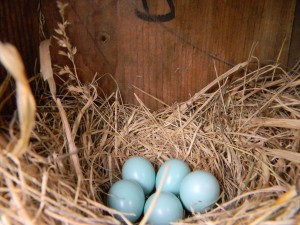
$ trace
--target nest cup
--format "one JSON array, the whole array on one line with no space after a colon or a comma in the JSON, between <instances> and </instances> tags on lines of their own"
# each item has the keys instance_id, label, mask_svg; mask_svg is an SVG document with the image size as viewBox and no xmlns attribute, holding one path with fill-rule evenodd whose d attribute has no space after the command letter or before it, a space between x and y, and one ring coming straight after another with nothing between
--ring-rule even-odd
<instances>
[{"instance_id":1,"label":"nest cup","mask_svg":"<svg viewBox=\"0 0 300 225\"><path fill-rule=\"evenodd\" d=\"M221 195L216 205L206 213L189 215L179 224L267 224L295 224L300 221L299 212L300 199L299 192L300 146L300 75L297 67L287 71L277 64L261 66L255 57L250 57L248 61L237 65L217 78L187 101L169 106L154 112L149 110L136 95L138 105L124 105L118 88L109 96L101 97L98 85L102 77L96 77L91 84L82 84L78 79L75 61L76 48L70 44L66 32L67 23L62 12L66 5L59 5L63 23L59 23L56 39L61 48L60 53L69 59L70 65L57 65L52 76L44 81L39 74L30 81L37 88L32 90L36 100L36 113L33 109L35 105L18 108L18 117L0 120L1 127L0 178L1 189L0 206L1 222L5 224L117 224L121 223L112 215L118 215L128 222L123 214L106 206L107 191L113 183L121 178L121 167L130 156L141 156L148 159L157 169L166 160L174 158L185 160L192 170L207 170L216 176L221 185ZM24 134L24 116L34 113L35 117L35 125L33 129L28 125L29 141ZM64 84L55 83L53 77L65 76ZM14 76L18 88L25 80L20 76ZM17 91L17 101L24 94ZM31 89L25 88L25 94L31 94ZM13 150L22 142L19 152ZM13 61L18 60L18 56L13 56ZM50 57L40 64L49 62ZM51 74L52 66L47 71ZM1 89L8 88L2 84Z\"/></svg>"}]
</instances>

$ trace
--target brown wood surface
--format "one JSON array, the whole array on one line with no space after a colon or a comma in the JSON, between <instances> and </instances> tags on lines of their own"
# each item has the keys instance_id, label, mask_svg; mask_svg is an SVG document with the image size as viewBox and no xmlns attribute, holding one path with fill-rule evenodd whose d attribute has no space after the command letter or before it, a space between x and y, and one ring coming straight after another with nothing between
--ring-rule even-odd
<instances>
[{"instance_id":1,"label":"brown wood surface","mask_svg":"<svg viewBox=\"0 0 300 225\"><path fill-rule=\"evenodd\" d=\"M300 56L300 0L297 0L296 7L294 15L294 19L292 33L290 45L289 52L288 66L291 68L295 66L298 62L299 64Z\"/></svg>"},{"instance_id":2,"label":"brown wood surface","mask_svg":"<svg viewBox=\"0 0 300 225\"><path fill-rule=\"evenodd\" d=\"M214 60L219 74L227 71L230 67L221 61L225 61L235 64L246 60L253 42L260 42L254 54L262 60L275 60L279 52L281 45L286 37L286 44L282 55L281 62L286 64L295 5L295 1L275 1L271 0L257 1L246 0L212 1L174 0L176 11L176 18L169 22L157 24L141 21L133 15L134 6L124 1L119 2L119 27L118 34L121 39L118 50L118 62L116 76L122 85L123 89L130 100L134 102L134 97L130 95L133 91L129 86L133 84L168 103L184 100L198 91L216 76L213 66ZM166 8L166 1L151 1L153 14L159 14L162 8ZM146 97L142 99L151 105L155 105L155 101ZM212 55L222 60L213 59Z\"/></svg>"},{"instance_id":3,"label":"brown wood surface","mask_svg":"<svg viewBox=\"0 0 300 225\"><path fill-rule=\"evenodd\" d=\"M146 105L154 109L161 107L156 101L133 88L132 84L169 104L187 99L215 78L214 65L215 64L219 75L229 69L232 65L246 60L254 42L259 42L254 54L264 62L276 60L278 53L285 38L286 40L280 62L287 65L296 0L243 0L173 0L175 8L175 17L169 21L160 23L148 22L136 16L135 10L146 13L141 0L63 0L69 3L67 18L72 24L69 29L69 37L78 50L76 61L81 79L87 82L91 80L96 72L101 76L111 74L117 81L126 103L136 103L133 93L136 93L144 101ZM56 1L50 0L41 0L46 23L44 29L47 36L51 35L59 19L56 7ZM147 0L150 15L164 15L170 11L167 0ZM107 76L98 83L107 92L115 90L115 84ZM28 49L26 54L32 54L32 49ZM25 42L26 48L33 46ZM18 36L23 31L19 31L14 36ZM54 61L59 62L55 57ZM22 24L22 20L17 22Z\"/></svg>"},{"instance_id":4,"label":"brown wood surface","mask_svg":"<svg viewBox=\"0 0 300 225\"><path fill-rule=\"evenodd\" d=\"M0 42L9 42L16 46L24 62L26 71L29 76L34 75L35 69L38 71L37 61L38 57L39 32L38 15L38 0L23 1L17 0L0 0ZM0 111L0 115L10 115L14 108L14 98L13 98L5 104L5 109L2 111ZM5 78L7 74L0 63L0 85ZM9 88L7 92L8 95L11 91Z\"/></svg>"},{"instance_id":5,"label":"brown wood surface","mask_svg":"<svg viewBox=\"0 0 300 225\"><path fill-rule=\"evenodd\" d=\"M0 41L5 42L9 42L15 45L18 49L25 63L26 69L29 75L34 73L35 64L37 59L39 38L38 17L38 0L23 1L17 0L0 0Z\"/></svg>"},{"instance_id":6,"label":"brown wood surface","mask_svg":"<svg viewBox=\"0 0 300 225\"><path fill-rule=\"evenodd\" d=\"M81 76L85 81L89 81L97 71L99 75L111 74L115 77L122 92L126 103L136 103L133 93L137 93L140 98L151 108L157 108L161 106L156 101L133 88L133 85L158 98L169 104L187 99L215 78L214 62L219 75L230 68L231 64L236 64L247 59L253 43L258 42L257 48L254 54L264 61L275 61L282 43L286 40L280 63L287 64L290 40L296 1L274 0L264 0L260 1L250 0L242 1L238 0L216 1L205 0L201 1L185 0L174 0L175 12L175 18L167 22L156 23L144 21L135 15L135 10L145 12L140 0L136 1L125 0L121 1L108 0L98 1L79 1L71 0L68 16L72 24L70 31L71 39L78 48L80 53L77 59L78 64L82 71ZM153 15L162 15L168 13L170 10L166 0L148 0L149 13ZM106 91L114 89L113 83L104 78L102 86Z\"/></svg>"}]
</instances>

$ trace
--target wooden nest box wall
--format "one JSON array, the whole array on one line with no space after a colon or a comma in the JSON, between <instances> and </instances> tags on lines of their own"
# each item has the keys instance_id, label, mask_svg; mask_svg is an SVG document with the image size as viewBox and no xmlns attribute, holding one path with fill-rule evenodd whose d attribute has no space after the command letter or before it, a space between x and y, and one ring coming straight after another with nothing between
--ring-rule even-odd
<instances>
[{"instance_id":1,"label":"wooden nest box wall","mask_svg":"<svg viewBox=\"0 0 300 225\"><path fill-rule=\"evenodd\" d=\"M78 68L80 79L85 82L91 81L96 73L102 78L99 82L99 86L108 94L116 89L116 84L111 77L115 79L120 89L125 103L136 103L136 99L133 93L137 94L145 104L153 110L164 106L152 97L159 99L166 104L170 104L186 100L218 76L237 64L247 60L252 48L256 46L252 54L264 63L275 62L280 54L278 62L285 66L292 67L300 57L300 3L295 0L272 0L254 1L248 0L242 1L236 0L206 1L178 0L126 0L122 1L110 0L87 1L71 0L65 1L69 3L66 17L71 24L68 30L68 34L73 45L77 47L78 53L75 60ZM0 41L13 43L20 51L29 76L39 72L38 55L38 48L40 41L53 35L57 24L60 19L55 0L37 0L27 1L13 0L0 2ZM1 66L0 83L7 74ZM54 64L59 60L56 55L52 55Z\"/></svg>"}]
</instances>

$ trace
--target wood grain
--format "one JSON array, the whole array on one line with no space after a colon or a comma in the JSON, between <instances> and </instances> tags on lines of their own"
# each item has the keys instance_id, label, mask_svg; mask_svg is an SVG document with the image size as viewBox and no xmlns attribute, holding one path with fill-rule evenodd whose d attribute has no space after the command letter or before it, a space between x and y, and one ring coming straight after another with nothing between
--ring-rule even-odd
<instances>
[{"instance_id":1,"label":"wood grain","mask_svg":"<svg viewBox=\"0 0 300 225\"><path fill-rule=\"evenodd\" d=\"M25 1L15 0L11 0L9 1L0 1L0 41L5 42L9 42L15 45L19 51L25 63L25 66L28 74L33 74L37 57L39 40L38 25L38 0Z\"/></svg>"},{"instance_id":2,"label":"wood grain","mask_svg":"<svg viewBox=\"0 0 300 225\"><path fill-rule=\"evenodd\" d=\"M133 85L169 104L187 99L206 85L216 77L214 64L219 75L238 63L246 61L253 43L259 42L254 54L264 63L275 61L277 57L282 44L286 40L280 60L282 64L287 65L296 0L263 0L259 1L253 0L204 0L200 1L186 0L173 0L176 17L166 22L151 22L143 20L136 15L136 10L146 13L141 0L63 0L69 3L67 18L72 23L68 31L71 41L78 49L76 61L81 79L86 82L91 81L95 73L105 78L99 80L99 87L103 89L106 94L116 90L116 85L109 76L113 76L120 88L123 96L123 100L127 103L136 103L133 93L137 94L150 108L156 109L162 106L161 104L134 88ZM46 23L44 28L47 36L51 36L59 18L54 0L41 0ZM147 0L148 6L148 13L152 15L166 15L170 10L167 0ZM26 42L23 47L26 54L33 55L30 45ZM60 59L54 57L54 62L63 63ZM22 33L22 31L18 31L15 35ZM14 11L10 7L8 11ZM17 23L23 24L22 20Z\"/></svg>"},{"instance_id":3,"label":"wood grain","mask_svg":"<svg viewBox=\"0 0 300 225\"><path fill-rule=\"evenodd\" d=\"M120 83L122 90L129 102L134 102L132 84L157 97L169 104L176 101L184 101L215 78L214 62L219 75L231 67L226 63L235 64L247 60L252 44L258 42L258 47L254 53L263 61L275 61L285 37L286 43L280 61L286 65L295 5L295 1L274 1L270 0L258 1L240 1L236 0L222 1L210 1L174 0L176 11L176 16L174 20L164 23L153 23L143 21L133 15L135 4L130 4L126 1L118 1L118 32L119 36L118 49L118 62L115 76ZM167 8L166 1L151 1L153 14L159 14ZM159 107L157 102L148 97L138 93L146 104L155 108Z\"/></svg>"},{"instance_id":4,"label":"wood grain","mask_svg":"<svg viewBox=\"0 0 300 225\"><path fill-rule=\"evenodd\" d=\"M17 0L11 0L7 1L0 1L0 42L9 42L16 46L24 62L26 71L28 76L33 75L36 68L38 72L37 64L39 39L38 10L38 0L23 1ZM7 102L6 106L4 110L0 112L1 115L11 115L15 107L14 98L12 98L11 101ZM2 83L5 78L7 74L1 64L0 66L0 83ZM7 92L10 93L12 89L8 89Z\"/></svg>"},{"instance_id":5,"label":"wood grain","mask_svg":"<svg viewBox=\"0 0 300 225\"><path fill-rule=\"evenodd\" d=\"M116 5L116 1L112 0L92 1L81 1L77 0L73 1L65 1L64 2L69 3L69 7L67 8L66 17L71 23L68 29L68 33L71 43L79 49L75 59L78 70L78 74L83 82L89 82L93 79L96 72L100 78L99 82L99 86L106 94L116 90L116 86L111 78L115 73L117 65L117 38L118 34L116 28L116 19L115 19L117 11ZM54 34L53 31L57 27L57 23L61 21L58 12L55 1L49 0L43 0L43 4L42 7L46 22L45 27L48 37ZM65 62L62 57L56 56L55 48L52 50L53 62L61 65ZM51 43L55 46L55 40Z\"/></svg>"},{"instance_id":6,"label":"wood grain","mask_svg":"<svg viewBox=\"0 0 300 225\"><path fill-rule=\"evenodd\" d=\"M288 67L292 68L293 67L299 62L300 58L300 16L300 1L298 0L297 0L296 7L294 15L294 19L292 33L290 44L289 55L288 63ZM298 71L300 69L299 67Z\"/></svg>"}]
</instances>

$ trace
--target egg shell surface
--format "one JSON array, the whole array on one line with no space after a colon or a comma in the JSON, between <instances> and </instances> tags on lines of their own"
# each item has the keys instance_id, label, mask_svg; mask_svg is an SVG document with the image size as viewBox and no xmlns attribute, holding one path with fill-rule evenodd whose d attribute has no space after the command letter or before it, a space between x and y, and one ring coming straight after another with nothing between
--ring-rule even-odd
<instances>
[{"instance_id":1,"label":"egg shell surface","mask_svg":"<svg viewBox=\"0 0 300 225\"><path fill-rule=\"evenodd\" d=\"M118 181L112 185L108 193L108 197L107 202L109 207L115 209L124 213L132 213L135 215L126 215L126 218L130 220L132 222L136 222L140 217L143 212L143 209L145 201L145 196L142 187L137 183L133 181L125 180L120 180ZM120 220L122 220L122 218L118 215L115 216Z\"/></svg>"},{"instance_id":2,"label":"egg shell surface","mask_svg":"<svg viewBox=\"0 0 300 225\"><path fill-rule=\"evenodd\" d=\"M183 160L177 159L171 159L162 164L157 173L156 180L156 187L157 189L162 181L162 180L164 173L164 172L168 167L168 172L162 188L162 191L170 192L176 195L180 194L179 193L180 186L183 179L186 175L190 173L190 169L188 165Z\"/></svg>"},{"instance_id":3,"label":"egg shell surface","mask_svg":"<svg viewBox=\"0 0 300 225\"><path fill-rule=\"evenodd\" d=\"M155 185L155 171L152 165L147 159L140 157L135 156L128 159L124 164L122 168L122 179L131 180L133 180L140 184L144 191L145 195L149 195L153 190Z\"/></svg>"},{"instance_id":4,"label":"egg shell surface","mask_svg":"<svg viewBox=\"0 0 300 225\"><path fill-rule=\"evenodd\" d=\"M217 201L220 194L220 187L218 181L214 175L206 171L194 171L187 175L183 180L180 187L180 198L184 206L188 211L193 212L204 212L207 210Z\"/></svg>"},{"instance_id":5,"label":"egg shell surface","mask_svg":"<svg viewBox=\"0 0 300 225\"><path fill-rule=\"evenodd\" d=\"M183 218L184 214L183 206L182 205L179 199L173 194L169 192L160 192L160 193L159 197L149 218L147 222L147 224L158 225L166 225L172 223L170 222L175 222ZM145 204L144 211L144 215L146 214L155 196L154 192L147 200Z\"/></svg>"}]
</instances>

